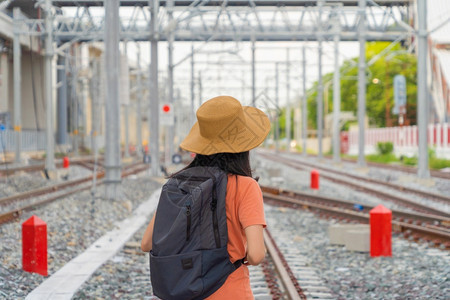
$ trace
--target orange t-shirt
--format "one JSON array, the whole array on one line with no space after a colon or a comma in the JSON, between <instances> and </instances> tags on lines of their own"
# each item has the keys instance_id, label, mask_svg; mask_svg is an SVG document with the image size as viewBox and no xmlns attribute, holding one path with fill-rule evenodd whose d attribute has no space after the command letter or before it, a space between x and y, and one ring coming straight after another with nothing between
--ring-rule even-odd
<instances>
[{"instance_id":1,"label":"orange t-shirt","mask_svg":"<svg viewBox=\"0 0 450 300\"><path fill-rule=\"evenodd\" d=\"M227 191L226 198L226 212L227 218L228 240L227 249L230 256L230 260L234 262L245 257L247 243L244 229L249 226L254 225L261 225L266 226L264 213L262 192L257 182L252 177L228 175ZM232 299L236 300L245 299L254 299L250 284L249 272L247 266L243 265L234 272L230 274L223 286L208 298L208 300Z\"/></svg>"}]
</instances>

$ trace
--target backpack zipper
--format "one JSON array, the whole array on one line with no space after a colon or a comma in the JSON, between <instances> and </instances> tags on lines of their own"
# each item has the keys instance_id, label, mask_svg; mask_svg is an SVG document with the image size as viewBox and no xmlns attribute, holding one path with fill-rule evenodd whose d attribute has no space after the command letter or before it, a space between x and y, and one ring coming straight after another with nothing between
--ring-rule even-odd
<instances>
[{"instance_id":1,"label":"backpack zipper","mask_svg":"<svg viewBox=\"0 0 450 300\"><path fill-rule=\"evenodd\" d=\"M187 219L186 234L186 241L189 241L190 237L191 225L191 205L189 204L187 205L186 206L186 215Z\"/></svg>"},{"instance_id":2,"label":"backpack zipper","mask_svg":"<svg viewBox=\"0 0 450 300\"><path fill-rule=\"evenodd\" d=\"M216 187L214 183L213 189L211 206L213 222L213 228L216 247L219 248L221 247L219 230L218 226L217 211L216 212L217 204L217 200Z\"/></svg>"}]
</instances>

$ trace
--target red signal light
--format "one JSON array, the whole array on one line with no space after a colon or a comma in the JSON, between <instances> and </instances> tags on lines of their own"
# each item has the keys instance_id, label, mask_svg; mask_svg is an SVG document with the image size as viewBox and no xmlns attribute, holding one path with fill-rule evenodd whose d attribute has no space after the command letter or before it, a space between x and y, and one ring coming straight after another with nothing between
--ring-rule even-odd
<instances>
[{"instance_id":1,"label":"red signal light","mask_svg":"<svg viewBox=\"0 0 450 300\"><path fill-rule=\"evenodd\" d=\"M171 109L169 105L163 105L162 110L164 111L162 112L168 113L170 110Z\"/></svg>"}]
</instances>

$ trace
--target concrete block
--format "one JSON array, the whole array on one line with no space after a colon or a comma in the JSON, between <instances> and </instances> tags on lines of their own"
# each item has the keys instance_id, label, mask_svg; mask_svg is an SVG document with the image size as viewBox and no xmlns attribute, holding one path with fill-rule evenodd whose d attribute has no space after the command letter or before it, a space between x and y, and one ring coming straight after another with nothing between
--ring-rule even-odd
<instances>
[{"instance_id":1,"label":"concrete block","mask_svg":"<svg viewBox=\"0 0 450 300\"><path fill-rule=\"evenodd\" d=\"M370 230L369 225L367 224L333 224L328 228L328 232L330 241L331 244L344 245L345 245L345 241L344 236L345 236L345 232L349 230L361 229L365 229Z\"/></svg>"},{"instance_id":2,"label":"concrete block","mask_svg":"<svg viewBox=\"0 0 450 300\"><path fill-rule=\"evenodd\" d=\"M346 249L351 251L364 252L369 252L370 250L370 229L357 229L355 230L350 230L346 231L344 235L345 245Z\"/></svg>"}]
</instances>

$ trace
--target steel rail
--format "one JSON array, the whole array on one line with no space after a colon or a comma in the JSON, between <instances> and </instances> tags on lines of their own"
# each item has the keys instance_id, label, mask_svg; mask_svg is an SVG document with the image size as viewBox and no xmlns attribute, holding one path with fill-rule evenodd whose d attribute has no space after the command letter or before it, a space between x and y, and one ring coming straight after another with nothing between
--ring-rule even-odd
<instances>
[{"instance_id":1,"label":"steel rail","mask_svg":"<svg viewBox=\"0 0 450 300\"><path fill-rule=\"evenodd\" d=\"M353 187L354 188L379 197L385 199L392 201L397 202L415 209L422 212L425 212L443 216L448 217L450 216L450 214L436 208L425 205L401 196L396 196L389 193L376 188L365 186L345 179L341 176L351 177L344 173L340 173L336 171L335 173L340 175L340 178L339 178L321 173L321 177L337 183ZM289 159L278 156L271 155L263 153L259 153L260 155L269 159L277 161L296 169L301 169L305 170L304 165L308 165L308 163L296 161L289 160ZM414 191L410 191L410 188L403 187L402 192L408 192L414 194ZM374 183L376 182L370 182L374 184L385 185L385 182ZM436 194L430 193L427 197L432 198ZM321 169L326 169L315 165L314 164L314 168ZM447 198L446 196L442 195L441 201ZM353 178L359 179L359 177L353 175L352 174ZM422 195L427 194L424 191Z\"/></svg>"},{"instance_id":2,"label":"steel rail","mask_svg":"<svg viewBox=\"0 0 450 300\"><path fill-rule=\"evenodd\" d=\"M389 182L369 178L361 177L355 175L342 172L322 166L318 166L318 165L306 162L298 162L298 163L319 169L324 170L331 173L342 175L362 181L376 184L385 185L389 187L403 192L407 192L423 196L430 198L433 198L439 201L446 203L450 203L450 196L448 196L436 193L424 191L410 187L403 186Z\"/></svg>"},{"instance_id":3,"label":"steel rail","mask_svg":"<svg viewBox=\"0 0 450 300\"><path fill-rule=\"evenodd\" d=\"M276 245L276 244L267 228L263 231L264 241L268 252L279 275L282 283L285 288L288 298L292 300L303 299L307 299L300 287L295 277L289 267L283 255Z\"/></svg>"},{"instance_id":4,"label":"steel rail","mask_svg":"<svg viewBox=\"0 0 450 300\"><path fill-rule=\"evenodd\" d=\"M307 209L312 208L315 210L322 211L330 214L355 220L359 222L369 223L370 219L370 215L367 213L352 211L345 209L314 203L310 201L295 199L291 197L282 196L265 193L263 198L267 201L273 200L277 202L293 204L298 207ZM448 230L439 228L431 228L427 226L423 226L414 224L410 224L402 221L392 220L392 227L394 231L400 232L406 234L417 234L428 237L428 239L442 241L441 244L443 244L446 249L450 249L450 233Z\"/></svg>"},{"instance_id":5,"label":"steel rail","mask_svg":"<svg viewBox=\"0 0 450 300\"><path fill-rule=\"evenodd\" d=\"M11 175L17 172L22 172L20 171L26 172L41 171L45 169L45 165L44 163L40 163L38 164L31 165L16 167L8 167L8 165L1 166L0 171L0 179L3 175L7 176ZM74 165L79 165L84 166L85 163L92 163L94 162L94 158L93 156L90 156L86 157L75 157L70 159L70 163ZM62 160L59 160L55 163L57 168L61 168L63 164ZM100 161L103 161L103 158L101 158Z\"/></svg>"},{"instance_id":6,"label":"steel rail","mask_svg":"<svg viewBox=\"0 0 450 300\"><path fill-rule=\"evenodd\" d=\"M373 162L367 162L368 165L380 168L392 169L393 170L400 171L408 173L417 174L417 168L415 167L401 166L390 165ZM450 180L450 172L448 173L443 172L438 170L430 170L430 173L432 177L446 179ZM342 160L346 161L347 162L352 162L354 163L357 162L351 159L343 158Z\"/></svg>"},{"instance_id":7,"label":"steel rail","mask_svg":"<svg viewBox=\"0 0 450 300\"><path fill-rule=\"evenodd\" d=\"M19 201L46 194L53 192L55 192L68 187L81 184L89 181L93 179L92 175L79 179L73 180L58 184L46 187L40 189L34 190L29 191L7 197L1 198L0 201L0 205L5 205L9 204L13 202ZM97 179L104 177L104 173L97 173Z\"/></svg>"},{"instance_id":8,"label":"steel rail","mask_svg":"<svg viewBox=\"0 0 450 300\"><path fill-rule=\"evenodd\" d=\"M55 192L71 186L77 186L77 188L58 195L54 195L47 198L12 210L5 213L0 214L0 224L13 220L17 218L25 211L31 210L43 205L51 202L66 196L76 193L89 189L93 186L92 181L93 175L77 180L72 181L68 184L67 182L62 185L65 187L58 186L56 185L46 189L47 193ZM126 169L122 171L122 178L134 174L147 170L148 170L148 165L143 165L140 163L135 163L125 167ZM29 199L33 191L31 191L20 195L27 194L25 198L19 198L15 200L24 200ZM105 175L104 171L102 171L97 173L97 179L102 179ZM89 182L90 180L91 182L88 186L84 186L80 187L80 184ZM44 189L39 189L39 195L46 194L46 193L42 193ZM1 199L2 203L6 203L3 198ZM103 180L97 183L102 184Z\"/></svg>"},{"instance_id":9,"label":"steel rail","mask_svg":"<svg viewBox=\"0 0 450 300\"><path fill-rule=\"evenodd\" d=\"M19 217L25 211L31 210L43 205L54 201L60 198L68 196L72 194L80 192L88 189L92 187L90 185L86 187L79 187L73 190L66 192L63 194L56 195L37 202L29 205L26 205L16 209L14 209L5 213L0 214L0 224L2 224L13 220Z\"/></svg>"},{"instance_id":10,"label":"steel rail","mask_svg":"<svg viewBox=\"0 0 450 300\"><path fill-rule=\"evenodd\" d=\"M375 207L371 205L362 205L359 203L330 197L306 192L283 190L265 186L260 186L265 195L268 194L276 195L312 202L319 204L324 204L328 206L344 208L348 210L355 211L355 205L362 209L359 211L368 213L368 212ZM393 217L401 221L407 220L417 222L425 222L435 226L438 224L450 228L450 218L437 215L414 212L408 212L401 210L391 209Z\"/></svg>"},{"instance_id":11,"label":"steel rail","mask_svg":"<svg viewBox=\"0 0 450 300\"><path fill-rule=\"evenodd\" d=\"M367 161L367 165L379 168L385 169L389 169L402 172L411 173L416 175L417 173L417 167L401 165L393 165ZM450 172L445 172L438 170L431 169L430 172L431 176L433 177L445 179L449 179L450 181ZM356 163L356 159L343 157L340 160L351 163ZM332 156L328 155L324 155L324 158L329 159L330 161L332 160ZM311 154L306 155L309 157L317 157L317 155ZM288 153L284 150L280 150L280 152L284 152Z\"/></svg>"}]
</instances>

